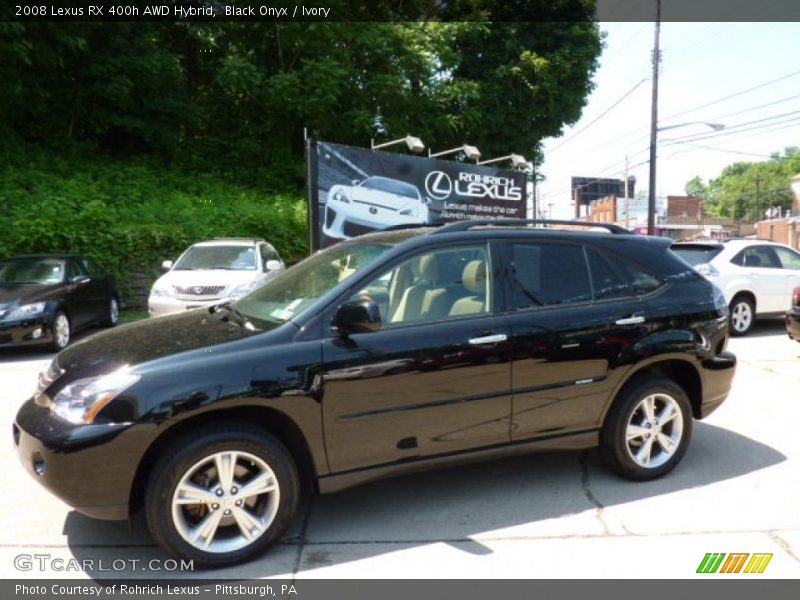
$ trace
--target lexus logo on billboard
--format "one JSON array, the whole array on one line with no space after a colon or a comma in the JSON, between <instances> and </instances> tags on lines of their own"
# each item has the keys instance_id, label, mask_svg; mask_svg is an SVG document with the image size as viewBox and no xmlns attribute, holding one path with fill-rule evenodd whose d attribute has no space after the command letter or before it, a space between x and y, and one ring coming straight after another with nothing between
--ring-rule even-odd
<instances>
[{"instance_id":1,"label":"lexus logo on billboard","mask_svg":"<svg viewBox=\"0 0 800 600\"><path fill-rule=\"evenodd\" d=\"M449 175L442 171L432 171L427 176L425 180L425 190L430 197L436 200L443 200L449 197L453 190L453 183Z\"/></svg>"},{"instance_id":2,"label":"lexus logo on billboard","mask_svg":"<svg viewBox=\"0 0 800 600\"><path fill-rule=\"evenodd\" d=\"M483 199L517 201L522 200L522 187L516 185L513 179L501 176L483 175L475 173L463 172L458 172L458 179L454 182L448 174L442 171L431 171L425 179L425 190L430 197L436 200L444 200L448 198L454 193L459 196Z\"/></svg>"}]
</instances>

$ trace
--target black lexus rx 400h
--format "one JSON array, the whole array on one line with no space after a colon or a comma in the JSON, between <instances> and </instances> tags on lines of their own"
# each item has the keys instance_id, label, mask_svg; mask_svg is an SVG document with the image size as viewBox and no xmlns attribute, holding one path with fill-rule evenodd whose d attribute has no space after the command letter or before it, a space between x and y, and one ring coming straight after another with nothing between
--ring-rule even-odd
<instances>
[{"instance_id":1,"label":"black lexus rx 400h","mask_svg":"<svg viewBox=\"0 0 800 600\"><path fill-rule=\"evenodd\" d=\"M721 292L669 250L669 240L630 234L611 225L604 231L570 231L539 223L486 221L376 233L344 242L315 254L238 301L120 327L95 336L58 354L41 376L36 394L21 407L12 430L20 461L37 481L81 512L101 519L125 519L142 508L153 536L171 555L192 559L200 566L221 566L249 559L279 541L292 520L303 488L328 493L387 476L528 451L598 447L608 466L625 478L642 481L660 477L676 467L688 449L694 420L706 417L726 399L735 370L736 358L727 351L727 307Z\"/></svg>"}]
</instances>

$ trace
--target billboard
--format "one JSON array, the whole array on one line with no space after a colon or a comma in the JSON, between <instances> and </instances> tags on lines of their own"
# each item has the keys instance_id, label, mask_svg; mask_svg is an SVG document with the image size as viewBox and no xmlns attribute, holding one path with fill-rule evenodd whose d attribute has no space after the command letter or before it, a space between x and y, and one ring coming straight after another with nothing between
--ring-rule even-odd
<instances>
[{"instance_id":1,"label":"billboard","mask_svg":"<svg viewBox=\"0 0 800 600\"><path fill-rule=\"evenodd\" d=\"M577 189L581 204L588 205L593 201L608 196L613 196L623 198L625 197L625 181L622 179L587 177L577 177L573 176L571 179L571 195L574 200ZM631 177L629 181L628 191L629 197L633 197L635 193L635 178Z\"/></svg>"},{"instance_id":2,"label":"billboard","mask_svg":"<svg viewBox=\"0 0 800 600\"><path fill-rule=\"evenodd\" d=\"M497 218L524 218L526 206L526 182L524 173L465 163L425 158L310 140L307 147L310 233L312 251L362 234L385 229L413 225L435 225L459 220Z\"/></svg>"}]
</instances>

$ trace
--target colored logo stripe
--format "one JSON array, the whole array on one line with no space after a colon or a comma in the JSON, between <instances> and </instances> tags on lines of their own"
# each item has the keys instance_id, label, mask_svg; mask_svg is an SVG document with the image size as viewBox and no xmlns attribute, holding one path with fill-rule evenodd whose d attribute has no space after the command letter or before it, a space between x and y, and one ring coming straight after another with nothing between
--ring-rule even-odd
<instances>
[{"instance_id":1,"label":"colored logo stripe","mask_svg":"<svg viewBox=\"0 0 800 600\"><path fill-rule=\"evenodd\" d=\"M697 569L696 573L741 573L744 566L744 573L763 573L772 558L773 554L769 553L757 553L753 554L745 553L706 553ZM748 557L751 559L747 562Z\"/></svg>"}]
</instances>

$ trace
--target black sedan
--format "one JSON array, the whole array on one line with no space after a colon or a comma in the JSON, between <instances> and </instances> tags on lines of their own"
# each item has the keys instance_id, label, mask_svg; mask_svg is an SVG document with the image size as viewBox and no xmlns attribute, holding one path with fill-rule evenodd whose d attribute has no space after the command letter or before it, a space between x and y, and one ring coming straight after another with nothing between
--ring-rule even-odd
<instances>
[{"instance_id":1,"label":"black sedan","mask_svg":"<svg viewBox=\"0 0 800 600\"><path fill-rule=\"evenodd\" d=\"M78 255L36 255L0 259L0 347L36 345L47 345L56 351L64 348L69 344L72 333L96 324L117 325L119 318L119 301L113 278L104 272L91 260Z\"/></svg>"},{"instance_id":2,"label":"black sedan","mask_svg":"<svg viewBox=\"0 0 800 600\"><path fill-rule=\"evenodd\" d=\"M800 342L800 287L794 288L792 306L786 314L786 326L789 337Z\"/></svg>"}]
</instances>

